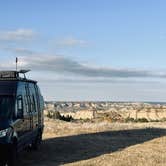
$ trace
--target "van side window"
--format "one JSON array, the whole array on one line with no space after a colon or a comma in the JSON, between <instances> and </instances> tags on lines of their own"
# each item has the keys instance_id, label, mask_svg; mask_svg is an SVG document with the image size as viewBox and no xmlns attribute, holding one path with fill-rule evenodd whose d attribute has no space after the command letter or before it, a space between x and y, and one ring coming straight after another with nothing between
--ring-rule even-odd
<instances>
[{"instance_id":1,"label":"van side window","mask_svg":"<svg viewBox=\"0 0 166 166\"><path fill-rule=\"evenodd\" d=\"M24 98L25 104L25 109L28 114L29 112L29 110L27 97L25 94Z\"/></svg>"},{"instance_id":2,"label":"van side window","mask_svg":"<svg viewBox=\"0 0 166 166\"><path fill-rule=\"evenodd\" d=\"M22 95L19 95L17 98L17 107L16 118L21 119L22 119L24 114L23 109L23 100Z\"/></svg>"},{"instance_id":3,"label":"van side window","mask_svg":"<svg viewBox=\"0 0 166 166\"><path fill-rule=\"evenodd\" d=\"M23 102L21 94L20 96L18 96L17 100L17 104L18 110L23 110Z\"/></svg>"},{"instance_id":4,"label":"van side window","mask_svg":"<svg viewBox=\"0 0 166 166\"><path fill-rule=\"evenodd\" d=\"M33 111L36 112L36 106L35 99L34 95L32 95L33 105Z\"/></svg>"}]
</instances>

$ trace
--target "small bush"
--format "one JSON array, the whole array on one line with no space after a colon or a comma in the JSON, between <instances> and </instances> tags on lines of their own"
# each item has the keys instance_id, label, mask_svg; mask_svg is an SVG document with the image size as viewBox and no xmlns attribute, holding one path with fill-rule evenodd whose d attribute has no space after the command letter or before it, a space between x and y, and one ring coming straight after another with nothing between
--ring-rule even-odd
<instances>
[{"instance_id":1,"label":"small bush","mask_svg":"<svg viewBox=\"0 0 166 166\"><path fill-rule=\"evenodd\" d=\"M62 115L62 117L58 111L48 111L47 117L53 119L57 119L69 122L73 120L73 117L68 115L66 116Z\"/></svg>"},{"instance_id":2,"label":"small bush","mask_svg":"<svg viewBox=\"0 0 166 166\"><path fill-rule=\"evenodd\" d=\"M155 119L157 120L150 120L150 122L161 122L163 120L159 120Z\"/></svg>"},{"instance_id":3,"label":"small bush","mask_svg":"<svg viewBox=\"0 0 166 166\"><path fill-rule=\"evenodd\" d=\"M64 115L59 117L61 118L58 120L61 120L69 122L73 120L73 117L68 115L65 117Z\"/></svg>"},{"instance_id":4,"label":"small bush","mask_svg":"<svg viewBox=\"0 0 166 166\"><path fill-rule=\"evenodd\" d=\"M140 118L136 119L128 117L128 118L125 119L126 124L128 122L139 122L144 123L145 122L149 122L148 119L144 118Z\"/></svg>"},{"instance_id":5,"label":"small bush","mask_svg":"<svg viewBox=\"0 0 166 166\"><path fill-rule=\"evenodd\" d=\"M162 122L166 122L166 118L162 118L161 121Z\"/></svg>"},{"instance_id":6,"label":"small bush","mask_svg":"<svg viewBox=\"0 0 166 166\"><path fill-rule=\"evenodd\" d=\"M54 114L54 111L50 110L51 111L48 111L47 117L49 118L53 118Z\"/></svg>"},{"instance_id":7,"label":"small bush","mask_svg":"<svg viewBox=\"0 0 166 166\"><path fill-rule=\"evenodd\" d=\"M140 122L144 123L145 122L150 122L145 118L140 118L133 120L136 122Z\"/></svg>"},{"instance_id":8,"label":"small bush","mask_svg":"<svg viewBox=\"0 0 166 166\"><path fill-rule=\"evenodd\" d=\"M125 119L126 124L128 122L134 122L135 121L134 118L131 118L129 117Z\"/></svg>"}]
</instances>

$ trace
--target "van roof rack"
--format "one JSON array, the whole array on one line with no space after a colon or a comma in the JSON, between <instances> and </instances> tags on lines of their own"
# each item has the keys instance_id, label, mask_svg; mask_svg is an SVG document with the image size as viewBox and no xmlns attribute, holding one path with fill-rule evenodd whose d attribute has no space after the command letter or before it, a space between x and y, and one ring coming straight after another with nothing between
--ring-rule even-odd
<instances>
[{"instance_id":1,"label":"van roof rack","mask_svg":"<svg viewBox=\"0 0 166 166\"><path fill-rule=\"evenodd\" d=\"M29 69L25 70L27 69L23 69L17 72L23 74L30 72L32 70Z\"/></svg>"},{"instance_id":2,"label":"van roof rack","mask_svg":"<svg viewBox=\"0 0 166 166\"><path fill-rule=\"evenodd\" d=\"M19 71L17 71L19 77L19 74L23 74L24 76L24 79L26 79L26 75L25 74L31 71L32 70L26 69L28 70L23 69Z\"/></svg>"},{"instance_id":3,"label":"van roof rack","mask_svg":"<svg viewBox=\"0 0 166 166\"><path fill-rule=\"evenodd\" d=\"M32 70L26 69L28 70L23 69L22 70L16 71L12 70L14 71L0 71L0 80L21 80L28 81L37 82L32 80L27 79L25 74L29 72L30 71ZM20 74L23 74L23 77L20 77Z\"/></svg>"}]
</instances>

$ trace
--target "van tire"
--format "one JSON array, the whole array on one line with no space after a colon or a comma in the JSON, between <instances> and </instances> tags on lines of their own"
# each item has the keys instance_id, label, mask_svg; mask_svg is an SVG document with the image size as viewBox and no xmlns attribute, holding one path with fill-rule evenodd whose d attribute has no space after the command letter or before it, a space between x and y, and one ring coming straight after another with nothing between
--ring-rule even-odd
<instances>
[{"instance_id":1,"label":"van tire","mask_svg":"<svg viewBox=\"0 0 166 166\"><path fill-rule=\"evenodd\" d=\"M8 155L7 166L16 166L17 156L17 146L18 145L14 144L12 146L11 144L10 150Z\"/></svg>"},{"instance_id":2,"label":"van tire","mask_svg":"<svg viewBox=\"0 0 166 166\"><path fill-rule=\"evenodd\" d=\"M32 144L32 149L34 150L38 150L41 144L42 140L42 132L39 132L38 135L37 135L35 140Z\"/></svg>"},{"instance_id":3,"label":"van tire","mask_svg":"<svg viewBox=\"0 0 166 166\"><path fill-rule=\"evenodd\" d=\"M7 159L1 159L0 164L0 166L6 166L7 161L5 160Z\"/></svg>"}]
</instances>

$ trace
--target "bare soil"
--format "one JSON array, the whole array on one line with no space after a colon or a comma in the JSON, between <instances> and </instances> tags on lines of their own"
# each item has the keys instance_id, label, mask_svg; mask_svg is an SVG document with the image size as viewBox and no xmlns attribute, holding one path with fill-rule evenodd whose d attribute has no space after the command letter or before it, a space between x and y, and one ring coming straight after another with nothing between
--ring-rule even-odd
<instances>
[{"instance_id":1,"label":"bare soil","mask_svg":"<svg viewBox=\"0 0 166 166\"><path fill-rule=\"evenodd\" d=\"M166 166L166 122L144 123L118 123L100 122L96 123L88 122L66 122L58 120L45 119L45 129L43 137L43 142L39 151L32 151L26 150L19 155L18 166L57 166L61 165L70 166Z\"/></svg>"}]
</instances>

